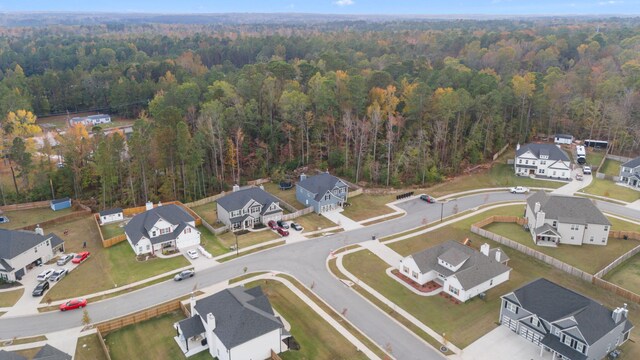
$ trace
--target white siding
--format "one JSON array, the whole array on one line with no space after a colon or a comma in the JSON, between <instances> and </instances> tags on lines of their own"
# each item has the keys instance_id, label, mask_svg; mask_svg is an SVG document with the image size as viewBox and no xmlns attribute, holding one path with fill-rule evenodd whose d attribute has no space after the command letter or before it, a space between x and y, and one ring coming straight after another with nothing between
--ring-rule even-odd
<instances>
[{"instance_id":1,"label":"white siding","mask_svg":"<svg viewBox=\"0 0 640 360\"><path fill-rule=\"evenodd\" d=\"M509 280L510 271L506 272L478 285L474 287L469 289L465 289L461 290L458 296L453 296L464 302L476 296L481 293L486 291L500 284ZM448 286L444 289L448 290Z\"/></svg>"},{"instance_id":2,"label":"white siding","mask_svg":"<svg viewBox=\"0 0 640 360\"><path fill-rule=\"evenodd\" d=\"M123 219L123 214L121 211L120 213L110 214L111 215L100 216L101 225L124 220Z\"/></svg>"},{"instance_id":3,"label":"white siding","mask_svg":"<svg viewBox=\"0 0 640 360\"><path fill-rule=\"evenodd\" d=\"M280 329L276 329L259 337L237 346L230 350L230 359L237 359L258 360L271 358L270 357L272 349L276 353L281 353L281 342Z\"/></svg>"},{"instance_id":4,"label":"white siding","mask_svg":"<svg viewBox=\"0 0 640 360\"><path fill-rule=\"evenodd\" d=\"M187 247L199 245L200 243L200 235L201 235L199 231L195 229L190 227L186 227L182 232L176 239L176 246L179 250Z\"/></svg>"},{"instance_id":5,"label":"white siding","mask_svg":"<svg viewBox=\"0 0 640 360\"><path fill-rule=\"evenodd\" d=\"M27 250L11 259L7 259L7 263L15 269L9 275L9 280L16 280L14 274L23 268L32 263L38 259L42 259L43 264L44 263L52 259L54 254L51 248L50 241L48 246L46 240L32 248Z\"/></svg>"}]
</instances>

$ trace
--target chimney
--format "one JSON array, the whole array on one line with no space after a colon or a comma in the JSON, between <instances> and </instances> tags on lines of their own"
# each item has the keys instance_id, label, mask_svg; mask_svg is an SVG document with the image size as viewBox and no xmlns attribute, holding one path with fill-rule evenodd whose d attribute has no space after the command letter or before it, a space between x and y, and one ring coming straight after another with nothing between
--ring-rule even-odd
<instances>
[{"instance_id":1,"label":"chimney","mask_svg":"<svg viewBox=\"0 0 640 360\"><path fill-rule=\"evenodd\" d=\"M149 200L146 204L146 208L147 212L148 210L152 210L153 208L153 203L150 201Z\"/></svg>"},{"instance_id":2,"label":"chimney","mask_svg":"<svg viewBox=\"0 0 640 360\"><path fill-rule=\"evenodd\" d=\"M516 150L519 150L520 149L520 145L521 144L517 143L516 148Z\"/></svg>"},{"instance_id":3,"label":"chimney","mask_svg":"<svg viewBox=\"0 0 640 360\"><path fill-rule=\"evenodd\" d=\"M540 211L541 207L541 206L540 202L536 202L534 206L534 214L538 213Z\"/></svg>"},{"instance_id":4,"label":"chimney","mask_svg":"<svg viewBox=\"0 0 640 360\"><path fill-rule=\"evenodd\" d=\"M233 185L233 189L232 187L233 192L235 192L239 190L240 190L240 188L238 184Z\"/></svg>"},{"instance_id":5,"label":"chimney","mask_svg":"<svg viewBox=\"0 0 640 360\"><path fill-rule=\"evenodd\" d=\"M629 312L627 308L627 303L625 303L624 302L622 311L625 318L628 318L628 312Z\"/></svg>"},{"instance_id":6,"label":"chimney","mask_svg":"<svg viewBox=\"0 0 640 360\"><path fill-rule=\"evenodd\" d=\"M195 316L195 309L196 301L193 293L192 291L190 298L190 313L191 317Z\"/></svg>"},{"instance_id":7,"label":"chimney","mask_svg":"<svg viewBox=\"0 0 640 360\"><path fill-rule=\"evenodd\" d=\"M489 244L485 243L481 246L480 250L483 255L488 256L489 256L490 246Z\"/></svg>"},{"instance_id":8,"label":"chimney","mask_svg":"<svg viewBox=\"0 0 640 360\"><path fill-rule=\"evenodd\" d=\"M39 224L37 224L35 230L34 230L36 234L40 234L38 235L44 236L44 232L42 228L41 228Z\"/></svg>"},{"instance_id":9,"label":"chimney","mask_svg":"<svg viewBox=\"0 0 640 360\"><path fill-rule=\"evenodd\" d=\"M498 247L498 249L496 249L495 255L495 259L497 262L501 262L501 251Z\"/></svg>"},{"instance_id":10,"label":"chimney","mask_svg":"<svg viewBox=\"0 0 640 360\"><path fill-rule=\"evenodd\" d=\"M616 324L620 322L622 320L624 309L620 308L616 308L612 313L612 318Z\"/></svg>"},{"instance_id":11,"label":"chimney","mask_svg":"<svg viewBox=\"0 0 640 360\"><path fill-rule=\"evenodd\" d=\"M536 219L535 228L537 228L543 225L545 221L545 212L541 211L539 211L536 215Z\"/></svg>"},{"instance_id":12,"label":"chimney","mask_svg":"<svg viewBox=\"0 0 640 360\"><path fill-rule=\"evenodd\" d=\"M216 328L215 316L211 313L208 313L207 316L207 325L208 323L212 331L213 330Z\"/></svg>"},{"instance_id":13,"label":"chimney","mask_svg":"<svg viewBox=\"0 0 640 360\"><path fill-rule=\"evenodd\" d=\"M300 181L302 181L306 180L307 177L306 174L302 173L300 176Z\"/></svg>"}]
</instances>

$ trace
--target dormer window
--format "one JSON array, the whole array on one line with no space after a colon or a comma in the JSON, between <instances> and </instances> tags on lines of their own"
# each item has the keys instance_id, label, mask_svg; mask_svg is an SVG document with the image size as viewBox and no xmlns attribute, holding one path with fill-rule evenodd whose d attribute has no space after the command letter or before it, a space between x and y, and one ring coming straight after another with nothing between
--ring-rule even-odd
<instances>
[{"instance_id":1,"label":"dormer window","mask_svg":"<svg viewBox=\"0 0 640 360\"><path fill-rule=\"evenodd\" d=\"M156 230L152 231L152 235L151 233L152 237L156 237L157 235L156 231L154 231Z\"/></svg>"}]
</instances>

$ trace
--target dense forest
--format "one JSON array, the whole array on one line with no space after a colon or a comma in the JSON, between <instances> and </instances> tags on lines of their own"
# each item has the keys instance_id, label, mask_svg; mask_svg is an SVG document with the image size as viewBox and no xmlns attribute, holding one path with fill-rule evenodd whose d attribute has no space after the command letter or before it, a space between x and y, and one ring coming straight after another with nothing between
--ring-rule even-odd
<instances>
[{"instance_id":1,"label":"dense forest","mask_svg":"<svg viewBox=\"0 0 640 360\"><path fill-rule=\"evenodd\" d=\"M0 110L5 168L11 169L3 174L3 202L21 202L51 198L51 193L93 200L100 207L139 204L147 200L193 200L259 177L282 178L300 166L328 170L357 183L379 186L429 185L486 160L505 144L530 141L540 134L570 133L579 138L608 139L613 153L629 156L639 154L640 36L639 19L550 19L451 21L406 20L369 22L364 20L288 24L106 24L0 28ZM33 140L43 131L35 118L55 114L95 110L136 120L133 133L127 140L121 132L107 134L100 128L70 127L52 143L45 138L43 145ZM61 153L65 166L57 167L51 156Z\"/></svg>"}]
</instances>

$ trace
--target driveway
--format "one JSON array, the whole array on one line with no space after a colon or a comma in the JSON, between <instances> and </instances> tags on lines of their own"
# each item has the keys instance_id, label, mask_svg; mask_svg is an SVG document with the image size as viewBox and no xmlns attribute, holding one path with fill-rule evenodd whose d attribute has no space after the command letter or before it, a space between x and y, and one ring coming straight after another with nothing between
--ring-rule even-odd
<instances>
[{"instance_id":1,"label":"driveway","mask_svg":"<svg viewBox=\"0 0 640 360\"><path fill-rule=\"evenodd\" d=\"M552 359L551 352L544 352L541 357L539 347L523 338L512 331L505 326L499 326L464 349L460 358L464 360L548 360Z\"/></svg>"},{"instance_id":2,"label":"driveway","mask_svg":"<svg viewBox=\"0 0 640 360\"><path fill-rule=\"evenodd\" d=\"M326 218L335 223L346 231L357 229L364 226L347 217L341 214L344 209L339 209L331 211L327 212L323 212L322 215Z\"/></svg>"}]
</instances>

